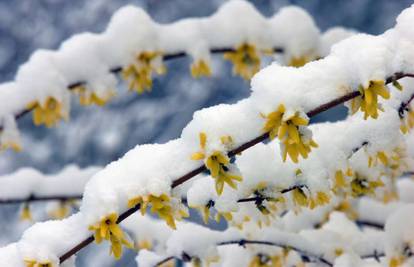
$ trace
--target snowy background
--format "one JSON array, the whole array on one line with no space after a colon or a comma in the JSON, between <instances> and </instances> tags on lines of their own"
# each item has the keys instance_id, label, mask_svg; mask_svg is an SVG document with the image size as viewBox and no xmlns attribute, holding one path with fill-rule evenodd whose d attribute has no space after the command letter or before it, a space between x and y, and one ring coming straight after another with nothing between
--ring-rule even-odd
<instances>
[{"instance_id":1,"label":"snowy background","mask_svg":"<svg viewBox=\"0 0 414 267\"><path fill-rule=\"evenodd\" d=\"M142 96L132 93L126 92L125 88L118 88L119 95L106 107L79 107L73 104L70 122L60 124L57 128L49 129L33 126L30 115L19 121L19 126L22 134L24 151L20 153L4 152L0 155L0 174L9 173L23 166L30 166L46 172L56 172L69 163L75 163L81 166L104 165L118 158L137 144L163 142L178 137L183 127L187 124L195 110L220 103L233 103L248 95L248 83L238 77L232 77L230 63L223 61L220 56L213 56L213 77L196 80L189 75L189 58L186 58L167 62L168 73L154 80L153 92ZM74 34L86 31L99 32L105 28L113 12L125 4L134 4L142 7L158 22L167 23L186 17L196 17L210 15L222 4L222 0L148 0L144 1L108 0L70 0L20 0L14 1L0 0L0 82L5 82L13 78L19 65L26 61L33 51L40 48L56 49L61 42ZM408 0L390 1L386 0L300 1L271 1L260 0L251 2L265 15L270 16L282 6L296 4L303 7L311 14L322 31L337 25L353 28L363 32L378 34L393 26L396 17L401 10L409 6L413 2ZM15 205L0 208L0 246L16 240L27 225L19 223L17 227L13 223L18 218ZM99 250L88 253L87 257L79 257L79 266L107 266L135 266L132 253L126 254L123 260L114 265L113 260L109 257L105 246L100 246ZM321 120L341 118L342 109L324 114L317 119ZM93 244L92 251L97 248Z\"/></svg>"}]
</instances>

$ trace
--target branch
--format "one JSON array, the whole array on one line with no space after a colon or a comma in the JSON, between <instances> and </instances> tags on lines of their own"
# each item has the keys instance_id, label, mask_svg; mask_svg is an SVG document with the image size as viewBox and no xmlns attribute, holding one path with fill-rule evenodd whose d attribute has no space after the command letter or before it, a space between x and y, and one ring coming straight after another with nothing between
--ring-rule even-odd
<instances>
[{"instance_id":1,"label":"branch","mask_svg":"<svg viewBox=\"0 0 414 267\"><path fill-rule=\"evenodd\" d=\"M78 199L82 199L82 195L74 195L70 196L58 195L40 196L36 196L32 195L26 198L17 198L1 199L0 197L0 205L5 204L11 204L26 203L31 202L50 201L65 201Z\"/></svg>"},{"instance_id":2,"label":"branch","mask_svg":"<svg viewBox=\"0 0 414 267\"><path fill-rule=\"evenodd\" d=\"M184 52L180 52L172 54L167 54L163 56L163 60L166 61L175 59L187 56L188 55ZM217 54L229 52L233 52L236 50L232 48L214 48L209 51L213 54ZM87 81L77 81L72 83L67 86L67 89L71 91L80 86L87 84ZM31 112L33 108L28 108L23 110L15 115L15 119L17 120L23 117L27 114ZM110 69L109 72L115 74L120 73L123 69L123 67L119 66L121 67L115 67ZM285 49L278 47L276 47L272 49L274 53L283 53ZM3 128L4 127L0 125L0 132Z\"/></svg>"},{"instance_id":3,"label":"branch","mask_svg":"<svg viewBox=\"0 0 414 267\"><path fill-rule=\"evenodd\" d=\"M359 91L355 91L347 94L343 96L330 101L308 112L307 115L310 118L316 115L336 106L356 97L360 95ZM233 157L238 154L259 143L260 143L269 138L269 132L267 132L251 140L228 152L228 157ZM180 185L206 170L205 164L189 172L178 178L172 182L172 189ZM73 255L88 245L93 242L94 238L95 237L91 236L86 239L74 247L66 253L60 257L60 264L66 260ZM414 77L414 74L405 74L399 72L390 77L385 80L387 84L404 77ZM117 223L121 222L140 208L138 205L121 214L118 219Z\"/></svg>"},{"instance_id":4,"label":"branch","mask_svg":"<svg viewBox=\"0 0 414 267\"><path fill-rule=\"evenodd\" d=\"M241 240L236 240L224 241L217 244L217 246L236 245L238 245L244 247L247 245L252 244L250 245L256 244L260 245L280 247L281 248L293 250L300 254L304 262L320 262L323 263L328 266L333 266L333 264L322 256L314 255L312 255L300 249L293 246L281 244L279 244L275 242L267 241L255 240L239 239ZM164 259L156 264L155 266L159 266L175 257L171 256L169 257ZM186 259L188 262L188 257L191 261L191 257L186 253L183 254L186 255ZM313 257L314 261L311 260Z\"/></svg>"}]
</instances>

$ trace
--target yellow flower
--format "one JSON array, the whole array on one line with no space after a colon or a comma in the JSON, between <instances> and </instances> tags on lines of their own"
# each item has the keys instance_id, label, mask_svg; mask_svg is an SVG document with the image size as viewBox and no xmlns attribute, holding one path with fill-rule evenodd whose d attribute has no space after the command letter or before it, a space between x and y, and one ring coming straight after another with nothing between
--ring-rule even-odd
<instances>
[{"instance_id":1,"label":"yellow flower","mask_svg":"<svg viewBox=\"0 0 414 267\"><path fill-rule=\"evenodd\" d=\"M412 107L408 107L402 112L404 113L400 113L400 120L401 122L400 129L403 134L406 134L410 129L414 128L414 111L410 108Z\"/></svg>"},{"instance_id":2,"label":"yellow flower","mask_svg":"<svg viewBox=\"0 0 414 267\"><path fill-rule=\"evenodd\" d=\"M39 261L28 259L26 259L24 260L26 267L55 267L56 265L49 261L45 261L37 262Z\"/></svg>"},{"instance_id":3,"label":"yellow flower","mask_svg":"<svg viewBox=\"0 0 414 267\"><path fill-rule=\"evenodd\" d=\"M313 209L318 206L322 206L329 203L330 201L330 197L327 193L321 192L317 192L316 196L315 198L311 198L309 205L310 208Z\"/></svg>"},{"instance_id":4,"label":"yellow flower","mask_svg":"<svg viewBox=\"0 0 414 267\"><path fill-rule=\"evenodd\" d=\"M370 81L369 86L365 89L361 84L358 89L361 95L351 100L351 110L352 114L358 111L359 109L364 112L364 119L371 117L375 119L378 117L378 110L382 110L378 103L378 96L380 96L384 99L389 99L390 95L383 80L379 80L377 81Z\"/></svg>"},{"instance_id":5,"label":"yellow flower","mask_svg":"<svg viewBox=\"0 0 414 267\"><path fill-rule=\"evenodd\" d=\"M254 45L246 43L244 43L239 46L233 51L224 53L224 59L231 61L233 64L233 73L241 76L246 80L250 80L256 72L257 73L260 69L260 64L261 60L259 54L259 53Z\"/></svg>"},{"instance_id":6,"label":"yellow flower","mask_svg":"<svg viewBox=\"0 0 414 267\"><path fill-rule=\"evenodd\" d=\"M84 86L78 86L75 88L71 90L75 92L75 93L79 95L79 100L81 105L84 106L88 106L94 104L100 106L102 106L106 104L115 94L114 90L109 90L104 96L100 96L94 92L86 89Z\"/></svg>"},{"instance_id":7,"label":"yellow flower","mask_svg":"<svg viewBox=\"0 0 414 267\"><path fill-rule=\"evenodd\" d=\"M125 80L129 80L129 89L137 91L140 95L146 91L151 91L152 83L152 75L154 71L159 74L163 74L166 70L165 67L162 63L162 53L155 51L147 51L139 54L136 58L136 62L124 68L122 72L122 75Z\"/></svg>"},{"instance_id":8,"label":"yellow flower","mask_svg":"<svg viewBox=\"0 0 414 267\"><path fill-rule=\"evenodd\" d=\"M94 225L89 226L89 230L94 231L94 237L97 244L101 243L103 239L110 241L111 245L110 252L111 255L113 253L116 259L120 258L122 254L122 245L124 245L128 248L133 248L133 246L124 236L124 234L120 227L117 223L118 218L118 214L112 213L107 216L101 219L102 220Z\"/></svg>"},{"instance_id":9,"label":"yellow flower","mask_svg":"<svg viewBox=\"0 0 414 267\"><path fill-rule=\"evenodd\" d=\"M148 206L152 206L151 207L150 211L155 214L156 214L168 224L172 228L176 230L175 219L179 220L184 217L188 217L188 213L183 210L178 210L178 212L174 210L172 206L170 197L164 193L159 196L150 195L145 197L140 196L133 198L128 201L128 207L131 208L139 204L141 213L143 215L145 214Z\"/></svg>"},{"instance_id":10,"label":"yellow flower","mask_svg":"<svg viewBox=\"0 0 414 267\"><path fill-rule=\"evenodd\" d=\"M286 110L284 105L280 104L276 111L272 112L265 116L263 116L266 120L263 130L264 132L268 132L270 139L274 139L277 135L280 140L282 145L283 162L284 160L285 162L288 154L293 162L297 163L299 155L306 159L312 148L318 146L311 138L307 138L300 132L299 126L308 126L309 120L306 115L300 114L299 111L293 113L289 116L286 116Z\"/></svg>"},{"instance_id":11,"label":"yellow flower","mask_svg":"<svg viewBox=\"0 0 414 267\"><path fill-rule=\"evenodd\" d=\"M0 146L0 150L3 150L12 149L16 152L20 152L22 149L21 145L18 143L14 141L9 140L11 141L1 143ZM0 133L1 135L1 130Z\"/></svg>"},{"instance_id":12,"label":"yellow flower","mask_svg":"<svg viewBox=\"0 0 414 267\"><path fill-rule=\"evenodd\" d=\"M67 115L63 111L62 104L58 100L53 97L48 97L44 103L35 102L28 104L28 109L33 109L33 121L36 126L44 124L49 128L56 125L61 118L67 120Z\"/></svg>"},{"instance_id":13,"label":"yellow flower","mask_svg":"<svg viewBox=\"0 0 414 267\"><path fill-rule=\"evenodd\" d=\"M349 201L345 199L341 202L335 207L335 210L343 212L348 218L352 220L356 220L358 218L358 214Z\"/></svg>"},{"instance_id":14,"label":"yellow flower","mask_svg":"<svg viewBox=\"0 0 414 267\"><path fill-rule=\"evenodd\" d=\"M207 157L205 151L207 139L207 135L203 132L199 134L199 140L201 151L193 153L191 157L192 160L198 160L205 159L205 167L209 170L210 174L215 180L215 186L217 194L221 195L223 191L225 183L236 190L237 188L235 181L242 181L242 177L238 175L230 173L228 167L230 163L230 160L227 155L220 151L215 151ZM229 144L233 139L229 136L223 136L220 141L224 144Z\"/></svg>"},{"instance_id":15,"label":"yellow flower","mask_svg":"<svg viewBox=\"0 0 414 267\"><path fill-rule=\"evenodd\" d=\"M388 166L389 164L389 160L387 154L383 151L378 151L375 156L369 156L368 159L368 167L376 166L379 160L384 166Z\"/></svg>"},{"instance_id":16,"label":"yellow flower","mask_svg":"<svg viewBox=\"0 0 414 267\"><path fill-rule=\"evenodd\" d=\"M66 218L70 211L69 203L68 203L65 201L60 201L57 208L54 209L49 212L49 216L53 218L54 219L61 219Z\"/></svg>"},{"instance_id":17,"label":"yellow flower","mask_svg":"<svg viewBox=\"0 0 414 267\"><path fill-rule=\"evenodd\" d=\"M211 71L210 67L206 61L202 59L194 62L192 64L190 70L191 68L191 74L194 78L198 78L203 76L207 76L207 77L211 76Z\"/></svg>"},{"instance_id":18,"label":"yellow flower","mask_svg":"<svg viewBox=\"0 0 414 267\"><path fill-rule=\"evenodd\" d=\"M373 181L368 181L364 178L358 177L358 174L351 183L352 196L357 197L359 197L365 195L375 195L375 190L376 188L384 186L383 182L381 180Z\"/></svg>"},{"instance_id":19,"label":"yellow flower","mask_svg":"<svg viewBox=\"0 0 414 267\"><path fill-rule=\"evenodd\" d=\"M284 262L284 260L282 256L280 256L276 255L271 257L267 255L263 254L257 254L256 257L255 255L249 264L249 267L282 267Z\"/></svg>"},{"instance_id":20,"label":"yellow flower","mask_svg":"<svg viewBox=\"0 0 414 267\"><path fill-rule=\"evenodd\" d=\"M288 63L288 66L295 67L301 67L303 66L310 61L309 57L305 56L301 56L297 57L292 57Z\"/></svg>"},{"instance_id":21,"label":"yellow flower","mask_svg":"<svg viewBox=\"0 0 414 267\"><path fill-rule=\"evenodd\" d=\"M404 257L402 256L398 256L400 257L392 257L389 261L389 267L397 267L402 266L402 265L404 261Z\"/></svg>"},{"instance_id":22,"label":"yellow flower","mask_svg":"<svg viewBox=\"0 0 414 267\"><path fill-rule=\"evenodd\" d=\"M144 239L140 241L139 241L137 245L137 248L140 250L144 249L149 250L151 249L153 245L152 244L151 240Z\"/></svg>"},{"instance_id":23,"label":"yellow flower","mask_svg":"<svg viewBox=\"0 0 414 267\"><path fill-rule=\"evenodd\" d=\"M294 188L296 189L292 190L293 202L296 206L301 206L306 207L309 205L309 201L307 196L301 188Z\"/></svg>"},{"instance_id":24,"label":"yellow flower","mask_svg":"<svg viewBox=\"0 0 414 267\"><path fill-rule=\"evenodd\" d=\"M25 203L23 206L20 217L20 220L25 221L23 220L31 221L33 220L29 205L28 203Z\"/></svg>"},{"instance_id":25,"label":"yellow flower","mask_svg":"<svg viewBox=\"0 0 414 267\"><path fill-rule=\"evenodd\" d=\"M348 176L352 176L353 174L352 169L350 168L348 168L344 175L344 173L342 170L338 170L335 172L335 176L333 190L336 191L341 188L345 188L348 184L347 179L346 181L345 175Z\"/></svg>"}]
</instances>

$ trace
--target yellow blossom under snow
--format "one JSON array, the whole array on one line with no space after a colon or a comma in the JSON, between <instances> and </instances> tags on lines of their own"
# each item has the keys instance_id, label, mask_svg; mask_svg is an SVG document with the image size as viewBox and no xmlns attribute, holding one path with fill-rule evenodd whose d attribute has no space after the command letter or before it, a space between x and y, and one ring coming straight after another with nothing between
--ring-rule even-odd
<instances>
[{"instance_id":1,"label":"yellow blossom under snow","mask_svg":"<svg viewBox=\"0 0 414 267\"><path fill-rule=\"evenodd\" d=\"M118 214L113 213L101 219L101 221L93 225L89 226L89 230L94 231L94 236L95 240L98 244L102 242L102 240L107 240L111 243L110 254L114 254L115 258L118 259L122 256L122 245L124 245L128 248L133 248L133 245L126 239L122 230L117 223L118 218Z\"/></svg>"},{"instance_id":2,"label":"yellow blossom under snow","mask_svg":"<svg viewBox=\"0 0 414 267\"><path fill-rule=\"evenodd\" d=\"M209 65L205 60L201 59L202 60L198 60L192 63L190 68L191 72L191 75L195 78L199 78L203 76L207 76L207 77L211 76L211 69Z\"/></svg>"},{"instance_id":3,"label":"yellow blossom under snow","mask_svg":"<svg viewBox=\"0 0 414 267\"><path fill-rule=\"evenodd\" d=\"M380 96L384 99L390 99L390 94L387 88L386 89L385 81L381 80L377 80L375 81L370 81L369 86L365 89L361 84L358 89L359 89L360 95L355 98L351 100L351 110L352 114L353 114L360 110L364 113L364 119L371 117L375 119L378 117L378 110L382 110L378 102L378 96Z\"/></svg>"},{"instance_id":4,"label":"yellow blossom under snow","mask_svg":"<svg viewBox=\"0 0 414 267\"><path fill-rule=\"evenodd\" d=\"M260 70L260 61L261 63L260 55L258 51L254 45L246 43L244 43L239 46L233 51L224 53L224 59L231 61L233 64L233 73L241 76L246 80L250 80L253 76L255 74Z\"/></svg>"},{"instance_id":5,"label":"yellow blossom under snow","mask_svg":"<svg viewBox=\"0 0 414 267\"><path fill-rule=\"evenodd\" d=\"M317 147L317 144L312 139L304 138L299 130L299 126L305 126L309 124L309 119L298 112L291 113L291 116L285 116L286 110L285 105L280 104L276 111L272 112L267 115L263 116L266 120L263 131L268 132L270 139L274 139L277 136L280 140L282 144L282 149L283 161L286 161L288 154L293 162L297 163L299 156L307 159L312 147Z\"/></svg>"},{"instance_id":6,"label":"yellow blossom under snow","mask_svg":"<svg viewBox=\"0 0 414 267\"><path fill-rule=\"evenodd\" d=\"M148 206L151 207L150 211L155 214L156 214L168 224L172 228L176 230L175 219L179 220L185 217L189 216L186 210L182 209L174 210L172 206L170 197L164 193L159 196L152 195L146 196L140 196L133 198L128 201L128 207L131 208L137 205L140 205L140 211L143 216L146 212Z\"/></svg>"},{"instance_id":7,"label":"yellow blossom under snow","mask_svg":"<svg viewBox=\"0 0 414 267\"><path fill-rule=\"evenodd\" d=\"M56 98L52 97L48 97L43 103L39 103L38 101L28 104L28 109L33 109L32 114L33 112L33 121L36 126L44 124L49 128L56 125L59 121L59 120L63 119L68 120L67 114L64 113L62 103L57 100Z\"/></svg>"},{"instance_id":8,"label":"yellow blossom under snow","mask_svg":"<svg viewBox=\"0 0 414 267\"><path fill-rule=\"evenodd\" d=\"M228 165L230 164L230 160L227 155L220 151L215 151L207 156L205 151L207 139L207 135L203 132L199 134L199 140L201 151L192 154L191 159L196 160L200 160L204 159L206 168L209 170L210 174L215 180L215 186L217 194L221 195L223 191L225 182L231 187L237 189L236 181L242 181L242 177L238 175L230 173L228 170ZM227 136L221 138L221 142L225 143L227 141L231 142L231 137Z\"/></svg>"},{"instance_id":9,"label":"yellow blossom under snow","mask_svg":"<svg viewBox=\"0 0 414 267\"><path fill-rule=\"evenodd\" d=\"M49 261L46 261L48 260L38 262L37 260L26 259L24 260L26 267L56 267L56 265Z\"/></svg>"},{"instance_id":10,"label":"yellow blossom under snow","mask_svg":"<svg viewBox=\"0 0 414 267\"><path fill-rule=\"evenodd\" d=\"M96 93L92 91L88 90L83 86L79 86L71 90L75 92L75 93L79 95L79 103L83 106L88 106L94 104L100 106L102 106L106 104L115 94L114 90L110 90L103 95L99 95Z\"/></svg>"},{"instance_id":11,"label":"yellow blossom under snow","mask_svg":"<svg viewBox=\"0 0 414 267\"><path fill-rule=\"evenodd\" d=\"M155 72L159 74L163 74L166 70L164 65L162 63L162 53L155 51L148 51L140 53L136 58L136 61L123 69L122 73L122 77L129 82L129 89L138 92L140 95L146 91L151 91L152 83L152 74Z\"/></svg>"}]
</instances>

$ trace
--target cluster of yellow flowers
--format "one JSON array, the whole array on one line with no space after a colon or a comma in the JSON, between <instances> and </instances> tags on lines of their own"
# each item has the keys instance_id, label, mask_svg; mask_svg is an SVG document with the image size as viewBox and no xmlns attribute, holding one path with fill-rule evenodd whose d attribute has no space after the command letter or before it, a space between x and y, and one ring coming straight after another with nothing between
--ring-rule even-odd
<instances>
[{"instance_id":1,"label":"cluster of yellow flowers","mask_svg":"<svg viewBox=\"0 0 414 267\"><path fill-rule=\"evenodd\" d=\"M317 144L310 138L304 137L299 130L299 126L308 126L309 120L306 116L301 114L299 111L288 114L284 105L280 104L276 111L272 112L267 115L262 115L266 120L263 131L268 132L270 139L274 139L277 135L282 145L283 161L286 161L287 155L291 158L293 162L297 163L299 155L307 159L312 147L317 147Z\"/></svg>"},{"instance_id":2,"label":"cluster of yellow flowers","mask_svg":"<svg viewBox=\"0 0 414 267\"><path fill-rule=\"evenodd\" d=\"M192 64L190 68L191 74L194 78L199 78L203 76L207 76L207 77L211 76L211 71L210 67L206 61L202 59L194 62Z\"/></svg>"},{"instance_id":3,"label":"cluster of yellow flowers","mask_svg":"<svg viewBox=\"0 0 414 267\"><path fill-rule=\"evenodd\" d=\"M361 84L359 87L360 96L357 97L351 100L351 112L356 113L359 109L364 112L364 119L371 117L375 119L378 117L378 110L382 110L378 103L378 96L380 96L384 99L390 99L390 94L387 88L386 89L385 81L381 80L370 81L368 87L364 88Z\"/></svg>"},{"instance_id":4,"label":"cluster of yellow flowers","mask_svg":"<svg viewBox=\"0 0 414 267\"><path fill-rule=\"evenodd\" d=\"M140 211L143 216L146 212L148 206L151 207L150 211L155 214L156 214L168 224L171 228L176 229L175 220L180 220L185 217L188 217L189 215L186 209L181 208L179 209L174 209L171 203L171 199L167 194L162 194L159 196L152 195L146 196L140 196L133 198L128 201L128 207L131 208L140 205Z\"/></svg>"},{"instance_id":5,"label":"cluster of yellow flowers","mask_svg":"<svg viewBox=\"0 0 414 267\"><path fill-rule=\"evenodd\" d=\"M331 198L330 198L329 194L320 191L315 193L317 194L313 197L310 197L306 195L306 193L302 190L303 189L298 187L292 190L292 194L293 202L296 206L301 207L309 207L310 209L314 209L315 207L324 205L329 203Z\"/></svg>"},{"instance_id":6,"label":"cluster of yellow flowers","mask_svg":"<svg viewBox=\"0 0 414 267\"><path fill-rule=\"evenodd\" d=\"M47 260L39 262L35 260L25 259L27 260L24 260L26 267L56 267L56 265Z\"/></svg>"},{"instance_id":7,"label":"cluster of yellow flowers","mask_svg":"<svg viewBox=\"0 0 414 267\"><path fill-rule=\"evenodd\" d=\"M206 168L210 171L210 175L215 179L215 187L218 195L222 194L224 188L224 184L227 183L231 187L235 189L237 188L235 181L242 181L242 177L238 175L230 173L228 168L230 163L230 160L227 155L220 151L215 151L207 156L205 151L206 147L207 137L205 133L201 132L199 135L199 142L201 151L193 153L191 157L192 160L200 160L204 159ZM220 141L225 144L233 141L230 136L223 136Z\"/></svg>"},{"instance_id":8,"label":"cluster of yellow flowers","mask_svg":"<svg viewBox=\"0 0 414 267\"><path fill-rule=\"evenodd\" d=\"M101 219L102 220L94 225L89 226L89 230L94 231L94 237L97 244L101 243L103 239L110 241L111 245L110 254L114 254L115 258L118 259L122 256L122 245L124 245L128 248L133 249L134 246L128 241L124 235L123 231L117 223L118 218L118 214L112 213L107 216Z\"/></svg>"},{"instance_id":9,"label":"cluster of yellow flowers","mask_svg":"<svg viewBox=\"0 0 414 267\"><path fill-rule=\"evenodd\" d=\"M49 128L56 125L59 120L63 119L68 120L68 115L63 110L62 103L57 100L56 98L52 97L48 97L43 103L39 103L38 101L30 103L27 108L30 110L33 110L33 121L36 126L44 124Z\"/></svg>"},{"instance_id":10,"label":"cluster of yellow flowers","mask_svg":"<svg viewBox=\"0 0 414 267\"><path fill-rule=\"evenodd\" d=\"M85 86L80 85L73 89L71 90L74 92L79 95L79 103L83 106L87 106L95 104L95 105L102 106L106 104L109 100L115 96L115 92L114 90L110 90L103 95L99 95L93 91L87 90Z\"/></svg>"},{"instance_id":11,"label":"cluster of yellow flowers","mask_svg":"<svg viewBox=\"0 0 414 267\"><path fill-rule=\"evenodd\" d=\"M239 75L246 80L250 80L260 69L260 65L261 61L260 57L260 53L254 44L243 43L237 47L234 51L227 52L223 54L224 59L231 61L233 64L233 73Z\"/></svg>"},{"instance_id":12,"label":"cluster of yellow flowers","mask_svg":"<svg viewBox=\"0 0 414 267\"><path fill-rule=\"evenodd\" d=\"M122 77L129 82L129 89L137 91L140 95L146 91L151 91L152 83L152 75L154 71L159 74L163 74L166 72L166 68L162 63L162 53L157 51L148 51L140 53L136 58L136 61L123 69L122 73Z\"/></svg>"}]
</instances>

